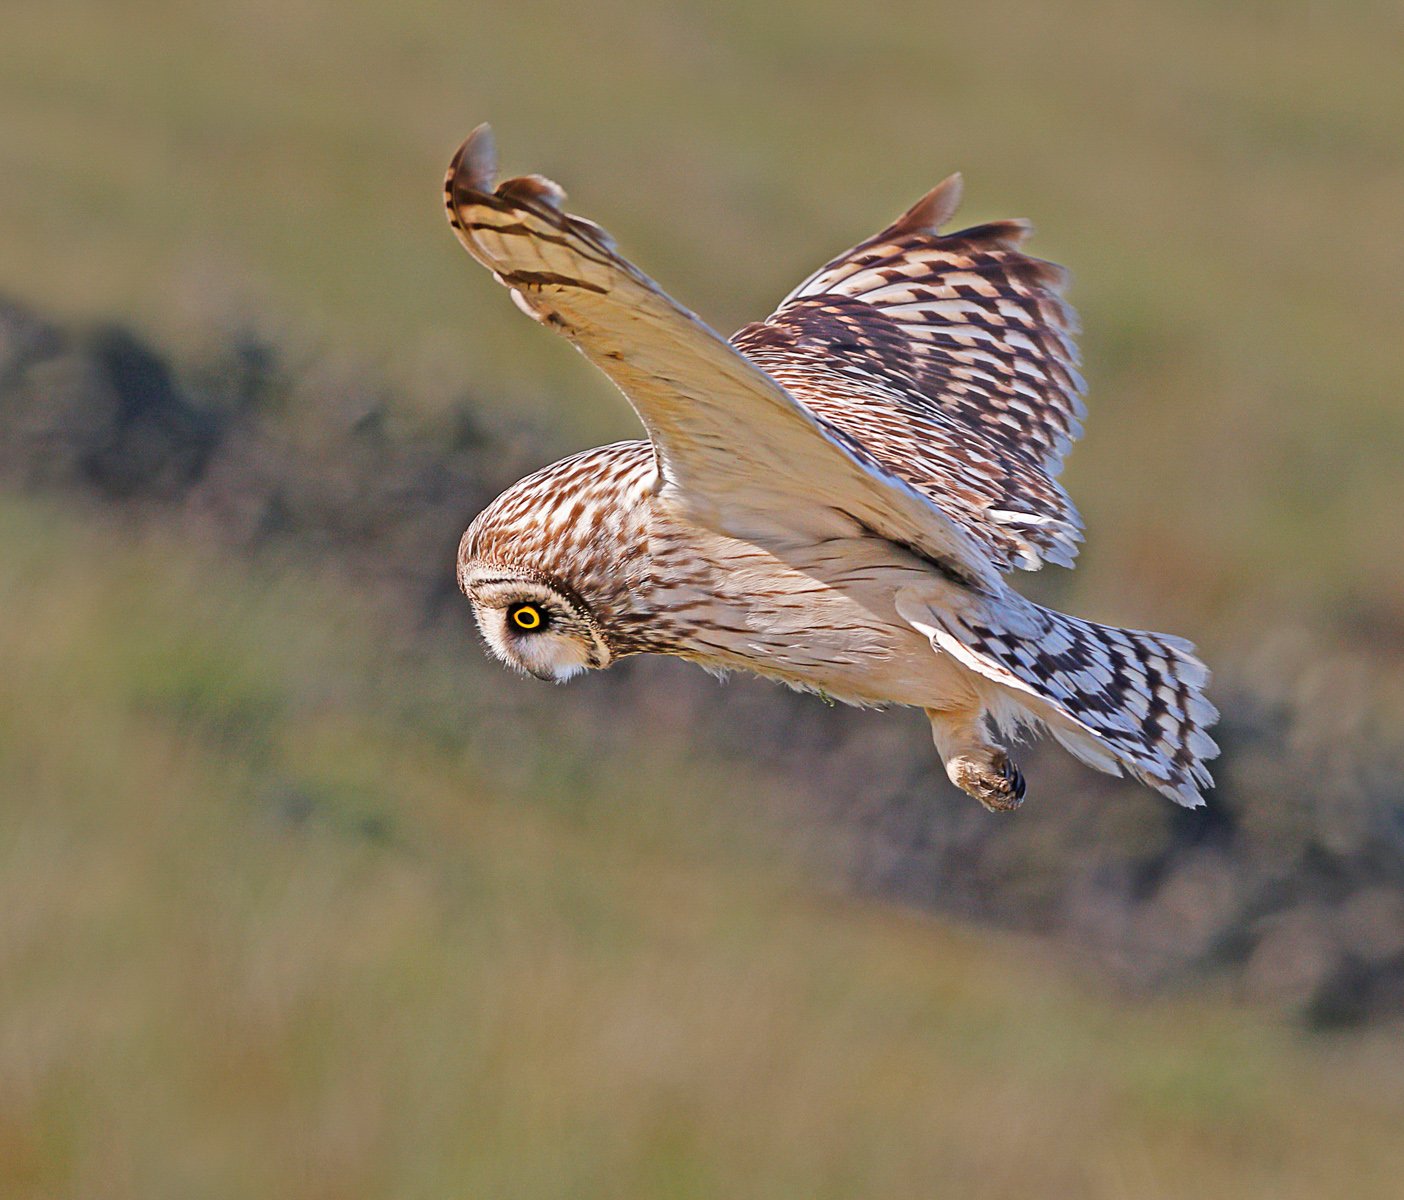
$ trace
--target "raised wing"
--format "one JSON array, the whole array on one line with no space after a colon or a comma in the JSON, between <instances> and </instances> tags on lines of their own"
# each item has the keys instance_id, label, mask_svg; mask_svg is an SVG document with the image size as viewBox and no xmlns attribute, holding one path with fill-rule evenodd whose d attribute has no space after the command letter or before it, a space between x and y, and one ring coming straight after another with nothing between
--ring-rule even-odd
<instances>
[{"instance_id":1,"label":"raised wing","mask_svg":"<svg viewBox=\"0 0 1404 1200\"><path fill-rule=\"evenodd\" d=\"M466 141L450 165L444 191L451 225L468 252L512 292L515 303L535 319L565 336L620 388L641 417L655 449L663 497L696 522L735 537L771 536L788 531L838 537L860 525L909 548L977 587L995 586L995 566L986 548L933 501L882 465L853 435L830 424L795 401L780 384L616 253L612 240L595 225L562 211L563 190L539 175L510 179L494 187L495 159L490 132L483 125Z\"/></svg>"},{"instance_id":2,"label":"raised wing","mask_svg":"<svg viewBox=\"0 0 1404 1200\"><path fill-rule=\"evenodd\" d=\"M1081 434L1084 383L1077 371L1076 315L1062 298L1067 273L1056 265L1022 254L1020 247L1032 228L1021 220L988 223L942 236L938 231L959 206L961 177L954 174L881 232L828 263L794 289L767 320L737 334L739 344L819 346L897 387L915 410L944 412L1055 476L1072 441Z\"/></svg>"},{"instance_id":3,"label":"raised wing","mask_svg":"<svg viewBox=\"0 0 1404 1200\"><path fill-rule=\"evenodd\" d=\"M881 233L833 260L797 287L768 319L739 330L733 341L806 403L819 396L825 419L863 441L879 460L925 493L945 495L953 459L993 464L993 477L974 480L993 536L1025 544L1014 556L1021 566L1037 566L1040 558L1070 564L1082 527L1075 508L1054 481L1085 412L1075 343L1076 316L1062 299L1065 272L1018 250L1030 227L1023 221L997 222L942 236L938 230L959 204L960 176L952 176ZM863 405L822 406L833 374L872 386L871 401ZM876 442L866 432L879 417L885 432Z\"/></svg>"}]
</instances>

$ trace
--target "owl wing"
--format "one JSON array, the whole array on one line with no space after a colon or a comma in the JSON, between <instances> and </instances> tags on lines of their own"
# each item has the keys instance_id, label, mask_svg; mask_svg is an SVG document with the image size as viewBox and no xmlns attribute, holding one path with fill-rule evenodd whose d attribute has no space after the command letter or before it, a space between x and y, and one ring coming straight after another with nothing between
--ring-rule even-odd
<instances>
[{"instance_id":1,"label":"owl wing","mask_svg":"<svg viewBox=\"0 0 1404 1200\"><path fill-rule=\"evenodd\" d=\"M940 498L974 532L996 542L1017 565L1036 568L1044 559L1070 565L1081 534L1081 518L1055 479L1085 413L1075 344L1076 316L1062 298L1065 271L1019 251L1030 227L1023 221L995 222L944 235L938 232L959 204L960 176L951 176L883 231L823 266L791 292L769 318L740 330L732 341L829 422L862 441L884 465L923 492Z\"/></svg>"},{"instance_id":2,"label":"owl wing","mask_svg":"<svg viewBox=\"0 0 1404 1200\"><path fill-rule=\"evenodd\" d=\"M815 537L851 535L856 523L921 555L950 574L978 587L996 586L990 547L951 517L937 502L888 469L855 436L802 405L772 377L616 253L612 240L598 226L562 211L563 191L540 175L509 179L494 187L495 158L490 131L482 125L464 144L450 165L444 190L450 223L467 251L509 289L519 308L568 339L620 388L642 419L655 449L662 497L699 524L738 538L763 537L798 530Z\"/></svg>"}]
</instances>

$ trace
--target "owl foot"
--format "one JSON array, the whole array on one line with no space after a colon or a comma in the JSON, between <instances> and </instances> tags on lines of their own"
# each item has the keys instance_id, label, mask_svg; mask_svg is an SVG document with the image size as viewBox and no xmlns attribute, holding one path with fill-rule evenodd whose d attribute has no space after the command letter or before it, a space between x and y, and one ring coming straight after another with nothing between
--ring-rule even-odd
<instances>
[{"instance_id":1,"label":"owl foot","mask_svg":"<svg viewBox=\"0 0 1404 1200\"><path fill-rule=\"evenodd\" d=\"M955 785L976 799L988 810L994 812L1012 811L1020 807L1024 799L1026 787L1023 775L1004 750L991 747L984 755L977 757L962 755L951 758L946 764L948 776Z\"/></svg>"}]
</instances>

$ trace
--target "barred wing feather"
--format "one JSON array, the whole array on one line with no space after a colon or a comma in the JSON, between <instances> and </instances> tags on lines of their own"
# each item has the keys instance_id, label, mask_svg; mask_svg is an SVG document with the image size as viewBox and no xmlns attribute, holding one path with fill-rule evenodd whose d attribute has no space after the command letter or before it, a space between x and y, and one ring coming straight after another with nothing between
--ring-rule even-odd
<instances>
[{"instance_id":1,"label":"barred wing feather","mask_svg":"<svg viewBox=\"0 0 1404 1200\"><path fill-rule=\"evenodd\" d=\"M834 426L802 406L777 381L616 253L612 240L594 224L562 211L563 190L540 175L509 179L494 187L495 159L490 133L484 125L465 142L450 166L444 191L451 225L468 252L511 290L518 307L568 339L617 385L639 414L655 449L664 497L699 523L736 537L757 536L783 527L822 535L838 533L835 523L860 523L878 534L908 546L976 585L993 586L997 578L985 548L936 503L882 464L851 431Z\"/></svg>"},{"instance_id":2,"label":"barred wing feather","mask_svg":"<svg viewBox=\"0 0 1404 1200\"><path fill-rule=\"evenodd\" d=\"M875 411L882 411L887 434L871 448L877 457L918 489L940 496L948 473L965 462L992 467L999 478L985 488L982 512L974 518L1018 566L1037 567L1044 559L1070 566L1081 534L1081 518L1056 481L1064 456L1081 429L1084 384L1077 370L1076 316L1061 296L1067 279L1061 268L1020 252L1030 227L1023 221L994 222L942 236L938 229L953 213L960 195L960 176L952 176L886 229L825 265L794 289L768 319L739 330L733 342L805 400L825 394L836 375L870 387L868 402L824 411L825 419L864 440Z\"/></svg>"}]
</instances>

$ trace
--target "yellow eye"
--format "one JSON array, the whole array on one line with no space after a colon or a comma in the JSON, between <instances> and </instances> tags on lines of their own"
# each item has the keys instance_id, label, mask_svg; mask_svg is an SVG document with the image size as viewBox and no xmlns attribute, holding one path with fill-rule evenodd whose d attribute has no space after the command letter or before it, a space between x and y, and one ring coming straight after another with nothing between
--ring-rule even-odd
<instances>
[{"instance_id":1,"label":"yellow eye","mask_svg":"<svg viewBox=\"0 0 1404 1200\"><path fill-rule=\"evenodd\" d=\"M522 631L533 632L542 628L545 623L545 617L541 610L534 605L524 603L513 606L509 611L509 618L513 625Z\"/></svg>"}]
</instances>

